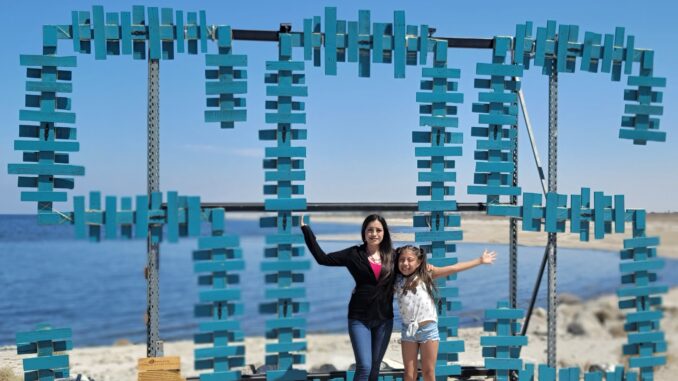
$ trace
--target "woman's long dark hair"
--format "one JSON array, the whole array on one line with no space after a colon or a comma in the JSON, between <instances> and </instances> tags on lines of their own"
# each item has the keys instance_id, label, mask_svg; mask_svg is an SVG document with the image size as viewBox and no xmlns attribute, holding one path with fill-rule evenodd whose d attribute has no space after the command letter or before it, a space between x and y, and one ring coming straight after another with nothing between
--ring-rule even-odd
<instances>
[{"instance_id":1,"label":"woman's long dark hair","mask_svg":"<svg viewBox=\"0 0 678 381\"><path fill-rule=\"evenodd\" d=\"M406 251L412 252L420 262L419 267L414 271L413 276L408 276L408 277L403 288L403 293L411 292L416 293L417 282L423 282L428 293L434 301L437 299L437 287L428 269L426 253L421 248L411 245L407 245L398 248L396 251L395 266L398 266L400 255Z\"/></svg>"},{"instance_id":2,"label":"woman's long dark hair","mask_svg":"<svg viewBox=\"0 0 678 381\"><path fill-rule=\"evenodd\" d=\"M361 238L366 247L366 242L365 232L368 225L374 221L379 221L383 228L383 238L379 246L379 250L382 257L382 266L379 280L377 285L380 294L392 297L393 293L394 267L394 251L388 226L385 219L381 216L377 214L371 214L364 219L361 230Z\"/></svg>"}]
</instances>

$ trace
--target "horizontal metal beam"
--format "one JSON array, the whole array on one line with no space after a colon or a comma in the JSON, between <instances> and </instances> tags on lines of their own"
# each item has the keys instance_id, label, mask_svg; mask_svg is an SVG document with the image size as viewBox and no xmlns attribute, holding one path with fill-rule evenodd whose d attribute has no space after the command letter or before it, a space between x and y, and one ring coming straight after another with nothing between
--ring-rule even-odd
<instances>
[{"instance_id":1,"label":"horizontal metal beam","mask_svg":"<svg viewBox=\"0 0 678 381\"><path fill-rule=\"evenodd\" d=\"M461 366L461 374L459 375L463 380L471 377L492 377L496 375L496 371L494 370L476 366ZM346 371L332 371L328 372L307 373L307 380L319 380L323 381L337 379L347 380L347 376ZM380 376L389 376L393 378L403 378L404 369L397 369L384 370L380 371ZM242 374L240 379L251 381L266 381L266 373L256 373L254 374ZM198 381L200 377L188 377L186 381ZM418 379L422 376L421 371L418 371ZM254 371L253 365L249 365L252 369Z\"/></svg>"},{"instance_id":2,"label":"horizontal metal beam","mask_svg":"<svg viewBox=\"0 0 678 381\"><path fill-rule=\"evenodd\" d=\"M410 203L399 202L387 203L352 203L348 202L344 203L329 202L325 203L307 203L307 207L304 211L311 212L367 212L371 211L388 212L414 212L418 211L418 205L416 202ZM200 207L207 208L222 208L226 211L237 212L267 212L263 203L236 203L214 202L203 202ZM487 208L485 203L457 203L457 211L463 212L478 211L486 211Z\"/></svg>"},{"instance_id":3,"label":"horizontal metal beam","mask_svg":"<svg viewBox=\"0 0 678 381\"><path fill-rule=\"evenodd\" d=\"M493 49L494 38L473 38L451 37L438 37L436 36L431 38L448 41L448 47L454 48ZM232 37L234 40L255 41L279 41L279 31L248 30L238 29L234 29L232 32ZM296 34L301 35L301 32L291 32L291 34ZM323 37L324 40L324 33L320 33Z\"/></svg>"}]
</instances>

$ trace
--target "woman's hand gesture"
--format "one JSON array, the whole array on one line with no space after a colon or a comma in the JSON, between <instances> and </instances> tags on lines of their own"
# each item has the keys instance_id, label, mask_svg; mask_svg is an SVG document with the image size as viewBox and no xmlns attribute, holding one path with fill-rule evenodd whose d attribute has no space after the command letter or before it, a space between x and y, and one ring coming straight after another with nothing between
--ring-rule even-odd
<instances>
[{"instance_id":1,"label":"woman's hand gesture","mask_svg":"<svg viewBox=\"0 0 678 381\"><path fill-rule=\"evenodd\" d=\"M486 248L483 253L480 257L480 260L481 264L493 264L496 259L496 252L494 251L488 251Z\"/></svg>"}]
</instances>

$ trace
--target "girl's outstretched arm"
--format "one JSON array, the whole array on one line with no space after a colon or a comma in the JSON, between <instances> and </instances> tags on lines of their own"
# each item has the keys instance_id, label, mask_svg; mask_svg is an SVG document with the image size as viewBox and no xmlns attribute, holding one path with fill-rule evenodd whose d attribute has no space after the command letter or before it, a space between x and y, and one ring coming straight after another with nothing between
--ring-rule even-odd
<instances>
[{"instance_id":1,"label":"girl's outstretched arm","mask_svg":"<svg viewBox=\"0 0 678 381\"><path fill-rule=\"evenodd\" d=\"M432 265L429 265L429 269L431 273L432 278L446 277L452 274L471 269L477 266L485 264L492 264L496 259L496 252L485 249L481 256L475 259L463 262L452 265L441 267L436 267Z\"/></svg>"}]
</instances>

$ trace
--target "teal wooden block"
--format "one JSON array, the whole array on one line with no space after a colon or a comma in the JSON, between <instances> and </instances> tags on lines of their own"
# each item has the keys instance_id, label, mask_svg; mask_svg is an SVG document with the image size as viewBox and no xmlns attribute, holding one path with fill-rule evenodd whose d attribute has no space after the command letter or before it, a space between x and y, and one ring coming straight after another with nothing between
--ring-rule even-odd
<instances>
[{"instance_id":1,"label":"teal wooden block","mask_svg":"<svg viewBox=\"0 0 678 381\"><path fill-rule=\"evenodd\" d=\"M234 235L225 235L221 236L201 237L198 240L198 250L204 250L221 249L226 248L235 247L239 245L239 240L238 236Z\"/></svg>"},{"instance_id":2,"label":"teal wooden block","mask_svg":"<svg viewBox=\"0 0 678 381\"><path fill-rule=\"evenodd\" d=\"M336 28L337 24L336 13L336 7L325 7L325 59L325 75L336 75L337 71L336 54L337 56L336 43L336 37L337 32Z\"/></svg>"},{"instance_id":3,"label":"teal wooden block","mask_svg":"<svg viewBox=\"0 0 678 381\"><path fill-rule=\"evenodd\" d=\"M628 76L627 84L631 86L658 87L666 87L666 78L662 77L657 77L640 75L638 76Z\"/></svg>"},{"instance_id":4,"label":"teal wooden block","mask_svg":"<svg viewBox=\"0 0 678 381\"><path fill-rule=\"evenodd\" d=\"M440 341L439 346L439 353L459 353L465 351L465 347L464 340L448 340L444 341Z\"/></svg>"},{"instance_id":5,"label":"teal wooden block","mask_svg":"<svg viewBox=\"0 0 678 381\"><path fill-rule=\"evenodd\" d=\"M265 147L265 157L285 157L289 158L294 157L306 157L306 147Z\"/></svg>"},{"instance_id":6,"label":"teal wooden block","mask_svg":"<svg viewBox=\"0 0 678 381\"><path fill-rule=\"evenodd\" d=\"M286 271L301 271L310 269L310 261L279 260L280 261L263 261L261 264L261 272Z\"/></svg>"},{"instance_id":7,"label":"teal wooden block","mask_svg":"<svg viewBox=\"0 0 678 381\"><path fill-rule=\"evenodd\" d=\"M221 54L207 54L205 57L206 66L233 67L238 67L247 66L248 62L247 55ZM273 61L274 62L267 61L266 65L267 70L303 70L303 62L287 62ZM287 69L272 69L275 67L294 65L298 66L301 63L301 68Z\"/></svg>"},{"instance_id":8,"label":"teal wooden block","mask_svg":"<svg viewBox=\"0 0 678 381\"><path fill-rule=\"evenodd\" d=\"M33 358L29 358L23 359L23 368L25 372L33 371L37 371L45 369L68 368L69 366L68 355L57 355L55 356L42 356Z\"/></svg>"},{"instance_id":9,"label":"teal wooden block","mask_svg":"<svg viewBox=\"0 0 678 381\"><path fill-rule=\"evenodd\" d=\"M242 345L235 345L231 346L227 345L225 346L217 346L205 348L201 348L195 349L194 354L196 359L215 358L221 357L238 356L245 356L245 347Z\"/></svg>"},{"instance_id":10,"label":"teal wooden block","mask_svg":"<svg viewBox=\"0 0 678 381\"><path fill-rule=\"evenodd\" d=\"M69 112L48 111L28 110L19 110L19 119L22 121L48 122L55 123L75 123L75 113Z\"/></svg>"},{"instance_id":11,"label":"teal wooden block","mask_svg":"<svg viewBox=\"0 0 678 381\"><path fill-rule=\"evenodd\" d=\"M418 172L418 182L452 182L456 181L456 172Z\"/></svg>"},{"instance_id":12,"label":"teal wooden block","mask_svg":"<svg viewBox=\"0 0 678 381\"><path fill-rule=\"evenodd\" d=\"M628 333L628 344L640 344L654 342L664 342L664 333L660 331L658 332L650 332Z\"/></svg>"},{"instance_id":13,"label":"teal wooden block","mask_svg":"<svg viewBox=\"0 0 678 381\"><path fill-rule=\"evenodd\" d=\"M479 102L498 103L512 103L517 102L517 93L513 92L493 92L479 92Z\"/></svg>"},{"instance_id":14,"label":"teal wooden block","mask_svg":"<svg viewBox=\"0 0 678 381\"><path fill-rule=\"evenodd\" d=\"M427 65L427 57L429 50L430 43L428 38L430 31L428 24L423 24L420 26L419 41L418 45L419 49L419 65ZM424 72L425 68L422 68L422 77Z\"/></svg>"},{"instance_id":15,"label":"teal wooden block","mask_svg":"<svg viewBox=\"0 0 678 381\"><path fill-rule=\"evenodd\" d=\"M584 374L584 381L603 381L603 373L599 371L594 371L592 372L588 372Z\"/></svg>"},{"instance_id":16,"label":"teal wooden block","mask_svg":"<svg viewBox=\"0 0 678 381\"><path fill-rule=\"evenodd\" d=\"M228 331L239 330L240 326L239 322L236 320L215 320L211 321L204 321L198 323L198 332L217 332Z\"/></svg>"},{"instance_id":17,"label":"teal wooden block","mask_svg":"<svg viewBox=\"0 0 678 381\"><path fill-rule=\"evenodd\" d=\"M489 162L477 161L475 170L476 172L507 173L512 173L515 169L513 162Z\"/></svg>"},{"instance_id":18,"label":"teal wooden block","mask_svg":"<svg viewBox=\"0 0 678 381\"><path fill-rule=\"evenodd\" d=\"M463 232L460 230L453 230L451 231L425 232L415 232L415 242L440 241L451 241L456 240L460 241L463 237Z\"/></svg>"},{"instance_id":19,"label":"teal wooden block","mask_svg":"<svg viewBox=\"0 0 678 381\"><path fill-rule=\"evenodd\" d=\"M277 170L279 171L265 171L265 181L301 181L305 180L305 171L301 170L302 171Z\"/></svg>"},{"instance_id":20,"label":"teal wooden block","mask_svg":"<svg viewBox=\"0 0 678 381\"><path fill-rule=\"evenodd\" d=\"M208 27L206 19L206 12L202 10L199 13L199 18L200 22L199 29L200 51L202 53L207 53L207 43L208 31Z\"/></svg>"},{"instance_id":21,"label":"teal wooden block","mask_svg":"<svg viewBox=\"0 0 678 381\"><path fill-rule=\"evenodd\" d=\"M22 54L20 57L20 66L36 66L49 67L53 66L58 67L77 67L77 58L74 56L65 56L43 55L26 55Z\"/></svg>"},{"instance_id":22,"label":"teal wooden block","mask_svg":"<svg viewBox=\"0 0 678 381\"><path fill-rule=\"evenodd\" d=\"M240 371L217 371L210 373L202 373L199 377L200 381L234 381L241 380L242 376Z\"/></svg>"},{"instance_id":23,"label":"teal wooden block","mask_svg":"<svg viewBox=\"0 0 678 381\"><path fill-rule=\"evenodd\" d=\"M70 152L78 152L80 147L78 142L64 141L49 141L39 140L35 141L31 140L14 140L14 149L19 151L47 151Z\"/></svg>"},{"instance_id":24,"label":"teal wooden block","mask_svg":"<svg viewBox=\"0 0 678 381\"><path fill-rule=\"evenodd\" d=\"M619 134L619 138L624 139L629 139L634 140L634 144L642 144L646 141L666 142L666 133L662 131L646 130L620 129ZM638 143L635 142L638 141Z\"/></svg>"},{"instance_id":25,"label":"teal wooden block","mask_svg":"<svg viewBox=\"0 0 678 381\"><path fill-rule=\"evenodd\" d=\"M456 287L439 287L438 289L438 293L439 297L444 298L457 298L459 295L459 289Z\"/></svg>"},{"instance_id":26,"label":"teal wooden block","mask_svg":"<svg viewBox=\"0 0 678 381\"><path fill-rule=\"evenodd\" d=\"M26 81L25 91L44 92L72 93L72 83L68 82L41 81L40 81ZM44 112L50 112L49 110Z\"/></svg>"},{"instance_id":27,"label":"teal wooden block","mask_svg":"<svg viewBox=\"0 0 678 381\"><path fill-rule=\"evenodd\" d=\"M461 70L460 69L444 67L423 67L422 70L422 78L445 78L456 79L460 78L461 74Z\"/></svg>"},{"instance_id":28,"label":"teal wooden block","mask_svg":"<svg viewBox=\"0 0 678 381\"><path fill-rule=\"evenodd\" d=\"M281 352L292 352L305 351L308 344L304 341L297 341L299 342L277 343L269 343L265 345L266 353L276 352L280 353Z\"/></svg>"},{"instance_id":29,"label":"teal wooden block","mask_svg":"<svg viewBox=\"0 0 678 381\"><path fill-rule=\"evenodd\" d=\"M434 116L424 116L419 117L419 126L444 127L448 127L457 128L459 125L459 119L456 117ZM460 143L455 144L461 144Z\"/></svg>"},{"instance_id":30,"label":"teal wooden block","mask_svg":"<svg viewBox=\"0 0 678 381\"><path fill-rule=\"evenodd\" d=\"M265 113L265 122L267 123L290 124L294 123L299 124L306 124L306 113Z\"/></svg>"},{"instance_id":31,"label":"teal wooden block","mask_svg":"<svg viewBox=\"0 0 678 381\"><path fill-rule=\"evenodd\" d=\"M265 298L270 299L287 299L304 298L306 295L306 287L290 287L286 288L265 288Z\"/></svg>"},{"instance_id":32,"label":"teal wooden block","mask_svg":"<svg viewBox=\"0 0 678 381\"><path fill-rule=\"evenodd\" d=\"M38 342L33 342L29 343L21 344L17 343L17 354L20 355L33 354L38 353ZM62 352L72 350L73 346L71 340L60 340L51 342L53 352Z\"/></svg>"},{"instance_id":33,"label":"teal wooden block","mask_svg":"<svg viewBox=\"0 0 678 381\"><path fill-rule=\"evenodd\" d=\"M492 150L505 151L509 151L513 149L513 142L510 140L478 140L476 143L476 149L481 150L488 151ZM480 114L483 115L490 115L488 114Z\"/></svg>"},{"instance_id":34,"label":"teal wooden block","mask_svg":"<svg viewBox=\"0 0 678 381\"><path fill-rule=\"evenodd\" d=\"M187 206L187 231L188 235L192 237L196 237L200 235L201 217L200 197L196 196L191 196L186 198Z\"/></svg>"},{"instance_id":35,"label":"teal wooden block","mask_svg":"<svg viewBox=\"0 0 678 381\"><path fill-rule=\"evenodd\" d=\"M93 18L92 22L94 38L95 52L95 59L100 60L106 59L107 52L106 47L105 24L104 15L104 11L103 6L94 5L92 10L92 14Z\"/></svg>"},{"instance_id":36,"label":"teal wooden block","mask_svg":"<svg viewBox=\"0 0 678 381\"><path fill-rule=\"evenodd\" d=\"M497 114L479 114L479 121L481 124L500 125L517 125L517 118L515 115ZM507 150L511 147L501 148L502 149Z\"/></svg>"},{"instance_id":37,"label":"teal wooden block","mask_svg":"<svg viewBox=\"0 0 678 381\"><path fill-rule=\"evenodd\" d=\"M660 309L655 311L645 311L631 312L626 315L626 321L629 323L633 323L651 321L657 321L663 318L663 313Z\"/></svg>"},{"instance_id":38,"label":"teal wooden block","mask_svg":"<svg viewBox=\"0 0 678 381\"><path fill-rule=\"evenodd\" d=\"M8 164L8 174L29 175L61 175L82 176L85 172L83 166L56 164Z\"/></svg>"},{"instance_id":39,"label":"teal wooden block","mask_svg":"<svg viewBox=\"0 0 678 381\"><path fill-rule=\"evenodd\" d=\"M416 102L423 103L437 103L441 102L452 103L463 103L463 93L453 92L416 92Z\"/></svg>"},{"instance_id":40,"label":"teal wooden block","mask_svg":"<svg viewBox=\"0 0 678 381\"><path fill-rule=\"evenodd\" d=\"M497 216L505 216L515 218L520 218L522 215L522 208L518 206L502 205L490 204L487 208L487 214Z\"/></svg>"},{"instance_id":41,"label":"teal wooden block","mask_svg":"<svg viewBox=\"0 0 678 381\"><path fill-rule=\"evenodd\" d=\"M480 346L522 346L527 345L527 336L480 336Z\"/></svg>"},{"instance_id":42,"label":"teal wooden block","mask_svg":"<svg viewBox=\"0 0 678 381\"><path fill-rule=\"evenodd\" d=\"M501 319L520 319L524 317L524 311L521 309L517 309L502 308L498 309L491 309L485 310L484 318L488 320Z\"/></svg>"},{"instance_id":43,"label":"teal wooden block","mask_svg":"<svg viewBox=\"0 0 678 381\"><path fill-rule=\"evenodd\" d=\"M104 217L105 231L105 235L106 239L115 239L117 236L117 228L118 224L117 217L117 200L115 196L107 196L105 201L106 207Z\"/></svg>"},{"instance_id":44,"label":"teal wooden block","mask_svg":"<svg viewBox=\"0 0 678 381\"><path fill-rule=\"evenodd\" d=\"M166 226L167 238L169 242L177 242L179 238L179 218L178 193L174 191L167 192L167 202L166 211L167 221Z\"/></svg>"},{"instance_id":45,"label":"teal wooden block","mask_svg":"<svg viewBox=\"0 0 678 381\"><path fill-rule=\"evenodd\" d=\"M452 211L457 210L457 206L456 201L452 200L439 200L441 201L433 200L423 200L418 202L418 210L422 212L433 211Z\"/></svg>"},{"instance_id":46,"label":"teal wooden block","mask_svg":"<svg viewBox=\"0 0 678 381\"><path fill-rule=\"evenodd\" d=\"M401 10L394 11L393 36L393 50L394 78L405 78L406 54L405 47L406 49L406 30L405 13Z\"/></svg>"},{"instance_id":47,"label":"teal wooden block","mask_svg":"<svg viewBox=\"0 0 678 381\"><path fill-rule=\"evenodd\" d=\"M136 197L136 202L135 225L135 236L138 238L146 237L148 235L149 213L149 205L148 196L140 195Z\"/></svg>"},{"instance_id":48,"label":"teal wooden block","mask_svg":"<svg viewBox=\"0 0 678 381\"><path fill-rule=\"evenodd\" d=\"M630 104L626 104L625 107L624 112L628 114L653 115L663 115L663 106L657 105Z\"/></svg>"},{"instance_id":49,"label":"teal wooden block","mask_svg":"<svg viewBox=\"0 0 678 381\"><path fill-rule=\"evenodd\" d=\"M281 211L306 210L306 198L291 198L289 199L266 199L264 203L265 210L270 211ZM295 178L289 180L303 180L303 178ZM283 179L278 181L284 181ZM269 181L269 179L266 180Z\"/></svg>"},{"instance_id":50,"label":"teal wooden block","mask_svg":"<svg viewBox=\"0 0 678 381\"><path fill-rule=\"evenodd\" d=\"M518 65L511 65L488 63L476 63L476 74L479 75L502 76L517 77L523 77L523 68Z\"/></svg>"},{"instance_id":51,"label":"teal wooden block","mask_svg":"<svg viewBox=\"0 0 678 381\"><path fill-rule=\"evenodd\" d=\"M205 83L206 95L234 94L243 94L247 93L247 81L210 81Z\"/></svg>"},{"instance_id":52,"label":"teal wooden block","mask_svg":"<svg viewBox=\"0 0 678 381\"><path fill-rule=\"evenodd\" d=\"M236 271L245 269L245 263L242 259L238 259L216 260L214 259L209 261L200 261L196 262L193 266L196 273L205 272L225 272Z\"/></svg>"},{"instance_id":53,"label":"teal wooden block","mask_svg":"<svg viewBox=\"0 0 678 381\"><path fill-rule=\"evenodd\" d=\"M185 43L184 20L184 16L183 11L177 10L175 14L176 23L174 28L175 32L174 32L176 40L176 45L177 53L184 53L185 49Z\"/></svg>"},{"instance_id":54,"label":"teal wooden block","mask_svg":"<svg viewBox=\"0 0 678 381\"><path fill-rule=\"evenodd\" d=\"M204 113L204 118L205 122L209 123L214 122L243 122L247 120L247 115L246 110L205 110Z\"/></svg>"},{"instance_id":55,"label":"teal wooden block","mask_svg":"<svg viewBox=\"0 0 678 381\"><path fill-rule=\"evenodd\" d=\"M423 157L448 156L462 156L462 147L458 146L441 146L437 147L415 147L415 157Z\"/></svg>"},{"instance_id":56,"label":"teal wooden block","mask_svg":"<svg viewBox=\"0 0 678 381\"><path fill-rule=\"evenodd\" d=\"M298 381L307 379L307 371L303 370L295 369L286 369L284 370L270 370L266 372L267 378L266 376L267 381ZM288 352L286 351L279 351L282 352Z\"/></svg>"},{"instance_id":57,"label":"teal wooden block","mask_svg":"<svg viewBox=\"0 0 678 381\"><path fill-rule=\"evenodd\" d=\"M265 241L267 245L283 245L304 244L303 234L295 234L283 233L281 234L277 234L267 235Z\"/></svg>"},{"instance_id":58,"label":"teal wooden block","mask_svg":"<svg viewBox=\"0 0 678 381\"><path fill-rule=\"evenodd\" d=\"M305 86L266 86L266 96L290 97L299 96L308 96L308 88Z\"/></svg>"},{"instance_id":59,"label":"teal wooden block","mask_svg":"<svg viewBox=\"0 0 678 381\"><path fill-rule=\"evenodd\" d=\"M659 246L660 242L660 237L636 237L634 238L624 239L624 249L636 249L643 248L651 246Z\"/></svg>"},{"instance_id":60,"label":"teal wooden block","mask_svg":"<svg viewBox=\"0 0 678 381\"><path fill-rule=\"evenodd\" d=\"M642 286L640 287L621 288L617 290L617 295L620 297L628 297L632 296L635 297L650 296L650 295L666 293L668 292L668 286Z\"/></svg>"},{"instance_id":61,"label":"teal wooden block","mask_svg":"<svg viewBox=\"0 0 678 381\"><path fill-rule=\"evenodd\" d=\"M462 370L460 365L436 365L435 372L436 372L436 376L444 376L444 377L461 375Z\"/></svg>"},{"instance_id":62,"label":"teal wooden block","mask_svg":"<svg viewBox=\"0 0 678 381\"><path fill-rule=\"evenodd\" d=\"M201 303L210 302L224 302L240 300L241 298L241 294L240 289L221 289L199 290L199 300Z\"/></svg>"},{"instance_id":63,"label":"teal wooden block","mask_svg":"<svg viewBox=\"0 0 678 381\"><path fill-rule=\"evenodd\" d=\"M265 325L267 331L269 330L291 328L295 328L302 327L306 325L306 318L279 318L277 319L270 319L266 320Z\"/></svg>"},{"instance_id":64,"label":"teal wooden block","mask_svg":"<svg viewBox=\"0 0 678 381\"><path fill-rule=\"evenodd\" d=\"M515 370L522 369L522 360L518 359L493 358L485 358L484 363L486 368L490 369L503 370Z\"/></svg>"},{"instance_id":65,"label":"teal wooden block","mask_svg":"<svg viewBox=\"0 0 678 381\"><path fill-rule=\"evenodd\" d=\"M120 23L121 33L120 31L121 48L122 54L128 55L132 53L132 43L131 12L120 12Z\"/></svg>"},{"instance_id":66,"label":"teal wooden block","mask_svg":"<svg viewBox=\"0 0 678 381\"><path fill-rule=\"evenodd\" d=\"M161 59L161 51L160 30L160 26L159 11L157 7L147 7L148 25L148 36L149 58L158 60Z\"/></svg>"},{"instance_id":67,"label":"teal wooden block","mask_svg":"<svg viewBox=\"0 0 678 381\"><path fill-rule=\"evenodd\" d=\"M521 187L493 186L489 186L473 185L469 186L467 190L469 194L492 195L505 195L509 196L513 195L517 196L521 194Z\"/></svg>"},{"instance_id":68,"label":"teal wooden block","mask_svg":"<svg viewBox=\"0 0 678 381\"><path fill-rule=\"evenodd\" d=\"M648 260L643 260L631 262L624 262L620 263L620 271L622 274L633 273L643 271L656 271L661 269L664 267L664 263L663 259L652 259Z\"/></svg>"},{"instance_id":69,"label":"teal wooden block","mask_svg":"<svg viewBox=\"0 0 678 381\"><path fill-rule=\"evenodd\" d=\"M69 328L61 328L55 329L51 328L49 329L40 329L32 331L22 332L18 332L15 337L15 341L18 345L34 343L41 341L54 341L68 339L72 338L72 330Z\"/></svg>"},{"instance_id":70,"label":"teal wooden block","mask_svg":"<svg viewBox=\"0 0 678 381\"><path fill-rule=\"evenodd\" d=\"M67 192L39 191L35 192L29 191L25 191L21 193L21 201L34 202L63 202L67 201Z\"/></svg>"},{"instance_id":71,"label":"teal wooden block","mask_svg":"<svg viewBox=\"0 0 678 381\"><path fill-rule=\"evenodd\" d=\"M666 356L646 356L644 357L633 357L629 358L629 366L633 368L655 367L660 366L666 365Z\"/></svg>"},{"instance_id":72,"label":"teal wooden block","mask_svg":"<svg viewBox=\"0 0 678 381\"><path fill-rule=\"evenodd\" d=\"M552 368L545 364L539 364L538 369L538 376L539 381L556 381L556 369Z\"/></svg>"}]
</instances>

